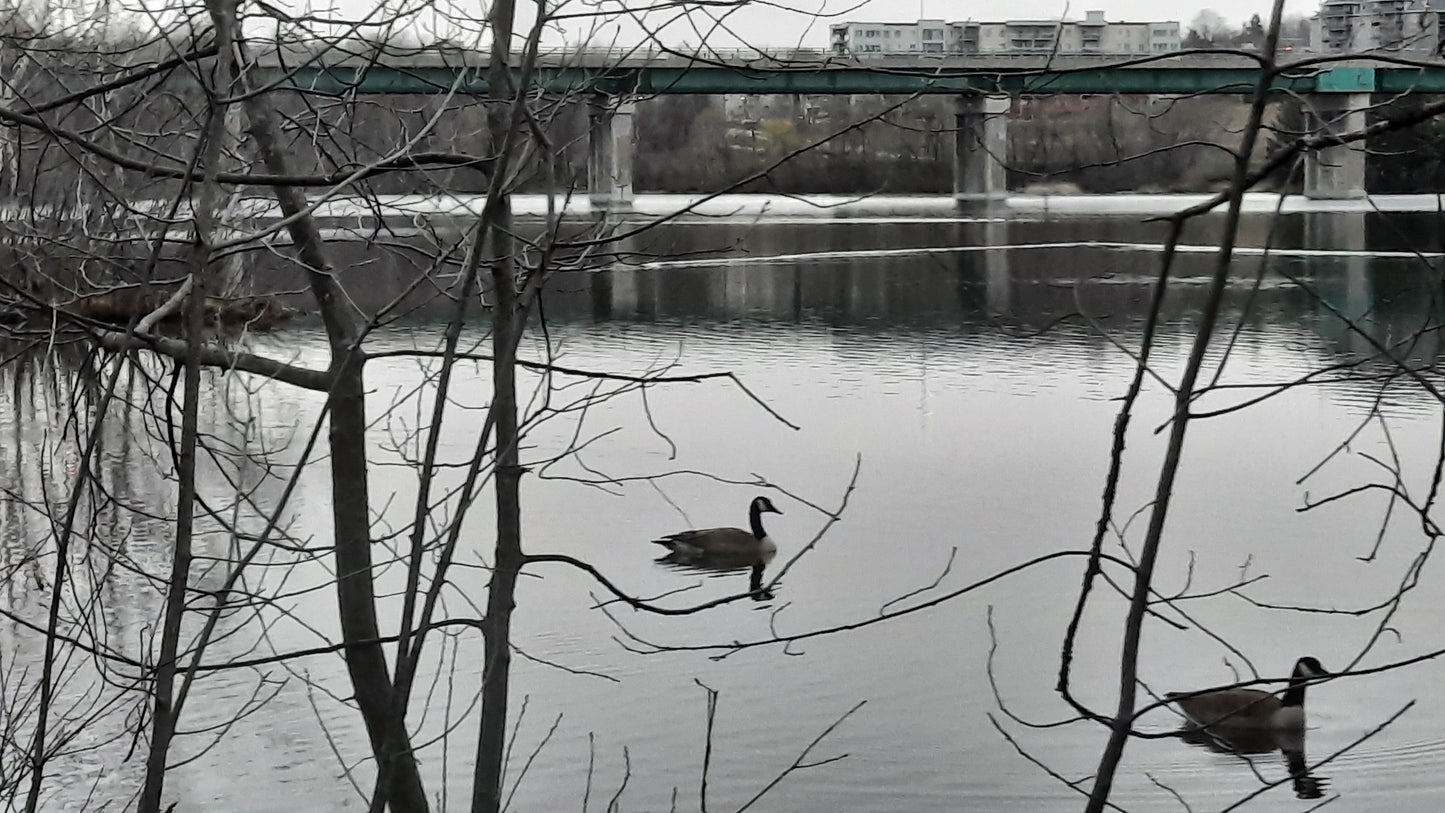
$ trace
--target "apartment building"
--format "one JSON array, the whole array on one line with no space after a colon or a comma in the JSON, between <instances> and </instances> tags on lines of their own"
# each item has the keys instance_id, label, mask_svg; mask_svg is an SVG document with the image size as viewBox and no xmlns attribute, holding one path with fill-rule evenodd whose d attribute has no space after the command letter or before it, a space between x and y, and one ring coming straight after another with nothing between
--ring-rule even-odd
<instances>
[{"instance_id":1,"label":"apartment building","mask_svg":"<svg viewBox=\"0 0 1445 813\"><path fill-rule=\"evenodd\" d=\"M1315 26L1313 40L1324 53L1360 53L1382 51L1415 57L1439 55L1441 43L1439 24L1440 13L1445 7L1445 0L1325 0L1313 21Z\"/></svg>"},{"instance_id":2,"label":"apartment building","mask_svg":"<svg viewBox=\"0 0 1445 813\"><path fill-rule=\"evenodd\" d=\"M1180 25L1177 21L1137 22L1107 21L1104 11L1090 10L1083 20L1017 20L997 22L974 21L946 22L940 19L922 19L915 22L849 22L832 25L830 46L834 53L860 56L934 53L962 55L1023 54L1070 54L1148 55L1178 51L1181 46Z\"/></svg>"}]
</instances>

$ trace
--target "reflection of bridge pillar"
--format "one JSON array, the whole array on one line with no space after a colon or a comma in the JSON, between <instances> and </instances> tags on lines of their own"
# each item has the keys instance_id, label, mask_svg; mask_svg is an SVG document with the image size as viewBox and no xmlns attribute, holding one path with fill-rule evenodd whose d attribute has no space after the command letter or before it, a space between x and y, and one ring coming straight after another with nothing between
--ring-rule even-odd
<instances>
[{"instance_id":1,"label":"reflection of bridge pillar","mask_svg":"<svg viewBox=\"0 0 1445 813\"><path fill-rule=\"evenodd\" d=\"M1304 212L1304 245L1312 248L1337 251L1364 251L1366 247L1366 236L1364 212Z\"/></svg>"},{"instance_id":2,"label":"reflection of bridge pillar","mask_svg":"<svg viewBox=\"0 0 1445 813\"><path fill-rule=\"evenodd\" d=\"M1009 98L967 93L956 98L953 191L954 201L961 203L1004 199L1007 194L1006 177L1004 165L1008 158L1007 113L1009 109Z\"/></svg>"},{"instance_id":3,"label":"reflection of bridge pillar","mask_svg":"<svg viewBox=\"0 0 1445 813\"><path fill-rule=\"evenodd\" d=\"M649 317L655 316L659 272L639 268L636 235L615 236L610 228L604 228L595 234L596 239L611 238L598 255L598 264L591 276L599 278L593 285L592 295L593 315L598 319Z\"/></svg>"},{"instance_id":4,"label":"reflection of bridge pillar","mask_svg":"<svg viewBox=\"0 0 1445 813\"><path fill-rule=\"evenodd\" d=\"M1311 199L1348 199L1365 197L1365 142L1359 141L1352 143L1307 153L1305 164L1304 195ZM1350 131L1363 129L1366 124L1366 110L1370 104L1370 93L1351 93L1347 94L1320 94L1310 97L1309 125L1311 132L1343 134Z\"/></svg>"},{"instance_id":5,"label":"reflection of bridge pillar","mask_svg":"<svg viewBox=\"0 0 1445 813\"><path fill-rule=\"evenodd\" d=\"M1305 245L1312 248L1355 253L1321 264L1332 279L1316 275L1315 286L1329 303L1349 319L1359 319L1370 313L1374 307L1373 288L1370 275L1371 257L1365 254L1367 234L1365 212L1305 212Z\"/></svg>"},{"instance_id":6,"label":"reflection of bridge pillar","mask_svg":"<svg viewBox=\"0 0 1445 813\"><path fill-rule=\"evenodd\" d=\"M598 94L593 98L589 111L590 118L588 172L589 198L593 208L605 211L630 211L633 201L633 175L635 102Z\"/></svg>"},{"instance_id":7,"label":"reflection of bridge pillar","mask_svg":"<svg viewBox=\"0 0 1445 813\"><path fill-rule=\"evenodd\" d=\"M956 267L959 303L964 314L992 318L1010 315L1013 311L1013 283L1010 258L1010 223L1004 218L958 220L953 231L953 242L961 249L957 254Z\"/></svg>"},{"instance_id":8,"label":"reflection of bridge pillar","mask_svg":"<svg viewBox=\"0 0 1445 813\"><path fill-rule=\"evenodd\" d=\"M651 319L657 317L659 286L662 275L655 271L617 268L602 273L608 274L610 302L606 310L606 318L625 319ZM594 301L593 308L595 314L601 314L603 305Z\"/></svg>"},{"instance_id":9,"label":"reflection of bridge pillar","mask_svg":"<svg viewBox=\"0 0 1445 813\"><path fill-rule=\"evenodd\" d=\"M616 316L629 319L638 315L647 299L642 289L643 281L651 275L638 270L637 236L629 232L619 232L623 224L608 217L609 209L603 208L597 212L589 238L596 241L596 250L587 266L589 273L585 275L593 318L598 321L607 321Z\"/></svg>"},{"instance_id":10,"label":"reflection of bridge pillar","mask_svg":"<svg viewBox=\"0 0 1445 813\"><path fill-rule=\"evenodd\" d=\"M1011 302L1012 280L1010 270L1010 252L1002 247L1009 245L1009 222L1001 218L991 218L984 225L984 244L990 248L984 254L984 264L986 283L987 308L990 315L1003 315L1012 313Z\"/></svg>"}]
</instances>

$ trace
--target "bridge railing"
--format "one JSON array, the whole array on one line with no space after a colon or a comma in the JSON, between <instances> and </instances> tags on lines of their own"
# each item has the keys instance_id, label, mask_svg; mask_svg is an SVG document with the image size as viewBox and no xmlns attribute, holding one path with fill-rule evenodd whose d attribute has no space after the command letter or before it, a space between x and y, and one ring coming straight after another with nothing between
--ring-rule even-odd
<instances>
[{"instance_id":1,"label":"bridge railing","mask_svg":"<svg viewBox=\"0 0 1445 813\"><path fill-rule=\"evenodd\" d=\"M712 65L772 69L845 68L852 66L864 69L892 68L1021 69L1105 67L1125 62L1162 67L1170 65L1185 67L1256 67L1254 60L1234 54L1187 53L1171 54L1073 53L1052 54L1047 52L966 54L962 53L839 53L830 49L787 47L781 48L685 46L667 47L648 44L633 46L571 46L542 48L538 53L539 66L594 68L682 67ZM257 58L262 67L308 64L330 68L361 68L380 63L393 68L485 68L489 55L487 51L447 44L423 45L353 42L282 45L258 52ZM1310 54L1297 51L1291 56L1297 58Z\"/></svg>"}]
</instances>

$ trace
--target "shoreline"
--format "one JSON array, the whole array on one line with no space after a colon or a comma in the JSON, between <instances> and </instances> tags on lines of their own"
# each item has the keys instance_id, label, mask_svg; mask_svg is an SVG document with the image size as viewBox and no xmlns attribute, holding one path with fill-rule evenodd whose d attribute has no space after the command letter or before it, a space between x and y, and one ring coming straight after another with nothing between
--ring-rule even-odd
<instances>
[{"instance_id":1,"label":"shoreline","mask_svg":"<svg viewBox=\"0 0 1445 813\"><path fill-rule=\"evenodd\" d=\"M664 217L689 208L683 217L756 217L765 215L815 218L885 216L922 216L947 220L1006 219L1010 213L1077 216L1166 215L1213 199L1210 193L1149 194L1119 193L1096 195L1049 195L1013 193L1006 197L965 202L961 207L950 195L827 195L730 194L711 197L702 194L644 193L637 195L630 211L609 212L594 208L585 195L550 196L554 209L569 217L605 214L616 220ZM1331 212L1445 212L1445 194L1405 194L1373 195L1355 199L1315 200L1296 194L1254 192L1245 194L1242 210L1249 214ZM483 196L449 196L395 195L376 198L386 216L417 216L453 217L479 214ZM549 195L538 193L512 196L514 214L543 217L549 212ZM320 217L354 217L372 212L346 200L322 202L315 210ZM1220 205L1211 214L1224 210Z\"/></svg>"}]
</instances>

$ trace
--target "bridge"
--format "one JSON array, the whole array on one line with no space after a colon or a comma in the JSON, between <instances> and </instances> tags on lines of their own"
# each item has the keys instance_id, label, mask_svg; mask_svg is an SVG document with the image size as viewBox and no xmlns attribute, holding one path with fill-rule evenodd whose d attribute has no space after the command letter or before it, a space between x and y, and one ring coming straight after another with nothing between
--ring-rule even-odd
<instances>
[{"instance_id":1,"label":"bridge","mask_svg":"<svg viewBox=\"0 0 1445 813\"><path fill-rule=\"evenodd\" d=\"M1254 92L1260 75L1259 63L1239 55L1183 52L1130 59L1120 55L979 54L941 54L845 56L809 49L765 52L751 49L712 50L699 55L668 51L618 48L552 49L540 52L530 80L531 89L551 94L598 93L617 95L718 94L1101 94L1237 94ZM293 51L268 53L259 60L267 77L323 93L404 94L446 93L488 94L486 52L462 51L381 50L371 53L326 52L316 55ZM1370 60L1318 63L1319 55L1301 54L1293 68L1286 62L1270 85L1273 92L1299 94L1373 92L1392 94L1445 92L1445 62L1425 67L1379 64ZM514 81L521 79L520 69L513 69Z\"/></svg>"},{"instance_id":2,"label":"bridge","mask_svg":"<svg viewBox=\"0 0 1445 813\"><path fill-rule=\"evenodd\" d=\"M958 97L953 196L960 202L1005 196L1004 166L1007 156L1006 115L1011 97L1056 94L1109 94L1192 95L1253 93L1261 80L1260 64L1246 56L1186 53L1129 59L1116 55L983 54L847 55L803 49L775 52L742 49L695 54L641 49L561 49L541 52L527 79L530 90L553 95L584 95L593 101L589 164L590 199L597 208L628 209L631 199L633 118L638 98L670 94L833 94L950 95ZM259 71L263 80L323 94L489 94L486 52L441 49L399 50L375 45L371 51L308 53L280 50L261 55ZM1371 94L1445 93L1445 63L1411 66L1358 59L1322 63L1318 55L1301 54L1277 68L1268 86L1272 95L1309 98L1315 125L1340 132L1363 128ZM1351 198L1365 195L1364 147L1360 144L1327 149L1307 156L1304 193L1311 198ZM523 81L523 72L513 68L513 83Z\"/></svg>"}]
</instances>

